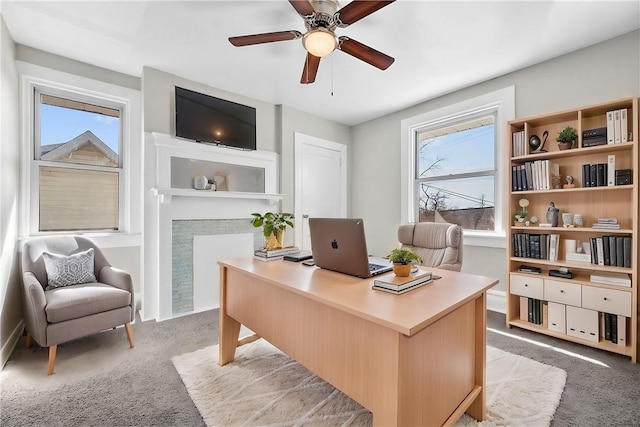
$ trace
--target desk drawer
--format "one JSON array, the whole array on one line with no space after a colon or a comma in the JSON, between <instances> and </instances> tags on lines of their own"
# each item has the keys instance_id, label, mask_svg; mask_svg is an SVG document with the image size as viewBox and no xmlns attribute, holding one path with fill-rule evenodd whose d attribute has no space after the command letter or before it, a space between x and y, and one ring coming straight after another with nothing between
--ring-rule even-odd
<instances>
[{"instance_id":1,"label":"desk drawer","mask_svg":"<svg viewBox=\"0 0 640 427\"><path fill-rule=\"evenodd\" d=\"M598 288L584 285L582 288L582 307L603 312L622 315L627 317L631 317L631 293L629 292L602 288Z\"/></svg>"},{"instance_id":2,"label":"desk drawer","mask_svg":"<svg viewBox=\"0 0 640 427\"><path fill-rule=\"evenodd\" d=\"M540 278L510 274L510 293L542 300L544 299L544 291L543 280Z\"/></svg>"},{"instance_id":3,"label":"desk drawer","mask_svg":"<svg viewBox=\"0 0 640 427\"><path fill-rule=\"evenodd\" d=\"M581 307L581 285L554 280L546 279L544 281L544 300L551 301L563 304L572 305L577 307Z\"/></svg>"}]
</instances>

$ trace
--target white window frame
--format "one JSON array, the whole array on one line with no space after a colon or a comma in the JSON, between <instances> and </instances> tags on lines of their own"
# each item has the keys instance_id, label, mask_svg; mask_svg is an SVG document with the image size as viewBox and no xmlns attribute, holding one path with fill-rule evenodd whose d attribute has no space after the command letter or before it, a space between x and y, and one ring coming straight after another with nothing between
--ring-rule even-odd
<instances>
[{"instance_id":1,"label":"white window frame","mask_svg":"<svg viewBox=\"0 0 640 427\"><path fill-rule=\"evenodd\" d=\"M449 123L475 117L481 112L488 114L495 112L495 161L496 171L494 183L495 187L495 231L481 230L465 230L465 245L493 247L506 247L506 234L504 216L503 196L505 183L504 158L506 147L504 130L506 122L515 118L515 87L511 86L506 88L408 118L401 121L401 218L403 222L415 222L417 218L417 208L418 188L416 179L417 157L415 140L417 132L422 129L439 125L445 126Z\"/></svg>"},{"instance_id":2,"label":"white window frame","mask_svg":"<svg viewBox=\"0 0 640 427\"><path fill-rule=\"evenodd\" d=\"M132 180L134 159L140 161L141 150L137 150L133 156L132 141L141 142L140 91L118 86L103 82L50 69L17 60L21 81L21 91L20 95L22 128L21 159L21 212L27 213L20 219L20 235L23 237L58 234L83 234L91 237L104 247L137 245L140 241L139 235L141 219L132 217L132 212L140 212L141 203L132 198L132 194L141 193L132 187L133 182L141 183L141 172ZM93 231L39 231L39 165L42 161L34 159L35 147L35 121L37 112L34 94L36 90L57 96L101 102L106 106L118 106L122 113L120 120L121 136L120 146L121 166L119 189L119 230L99 232ZM114 173L117 168L110 168Z\"/></svg>"}]
</instances>

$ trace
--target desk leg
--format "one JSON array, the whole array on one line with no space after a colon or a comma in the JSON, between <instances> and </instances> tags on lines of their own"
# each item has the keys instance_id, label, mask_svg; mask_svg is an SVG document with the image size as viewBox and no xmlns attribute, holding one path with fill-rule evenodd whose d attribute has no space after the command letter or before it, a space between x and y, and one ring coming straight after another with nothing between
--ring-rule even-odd
<instances>
[{"instance_id":1,"label":"desk leg","mask_svg":"<svg viewBox=\"0 0 640 427\"><path fill-rule=\"evenodd\" d=\"M486 381L486 292L483 292L475 301L475 335L476 339L475 346L475 384L481 386L480 392L468 409L467 413L478 421L485 420Z\"/></svg>"},{"instance_id":2,"label":"desk leg","mask_svg":"<svg viewBox=\"0 0 640 427\"><path fill-rule=\"evenodd\" d=\"M238 343L239 333L241 325L238 321L227 315L226 310L226 302L227 284L226 275L227 271L226 267L220 266L220 283L219 336L219 357L218 361L219 365L224 365L234 360L236 350Z\"/></svg>"}]
</instances>

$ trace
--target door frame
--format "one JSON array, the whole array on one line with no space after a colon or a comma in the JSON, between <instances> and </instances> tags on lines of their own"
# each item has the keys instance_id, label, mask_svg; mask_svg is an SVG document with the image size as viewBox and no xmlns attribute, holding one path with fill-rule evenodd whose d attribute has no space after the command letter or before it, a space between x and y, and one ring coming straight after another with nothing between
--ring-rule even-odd
<instances>
[{"instance_id":1,"label":"door frame","mask_svg":"<svg viewBox=\"0 0 640 427\"><path fill-rule=\"evenodd\" d=\"M294 132L294 212L296 224L303 224L302 201L302 195L304 190L302 187L302 149L303 145L308 145L327 150L338 151L341 156L341 172L342 178L340 179L342 196L340 202L340 217L347 217L347 201L348 177L347 173L348 153L347 145L304 134L298 132ZM296 246L302 247L303 237L303 227L296 227L294 233L294 241Z\"/></svg>"}]
</instances>

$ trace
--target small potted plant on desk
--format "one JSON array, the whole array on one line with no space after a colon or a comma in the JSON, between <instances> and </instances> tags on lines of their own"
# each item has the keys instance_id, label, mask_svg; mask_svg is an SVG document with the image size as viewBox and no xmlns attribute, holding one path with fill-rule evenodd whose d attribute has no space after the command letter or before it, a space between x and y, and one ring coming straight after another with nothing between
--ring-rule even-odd
<instances>
[{"instance_id":1,"label":"small potted plant on desk","mask_svg":"<svg viewBox=\"0 0 640 427\"><path fill-rule=\"evenodd\" d=\"M389 254L388 258L393 264L393 270L396 276L405 277L409 276L413 265L412 262L415 261L422 262L422 258L417 254L411 250L407 248L395 248Z\"/></svg>"},{"instance_id":2,"label":"small potted plant on desk","mask_svg":"<svg viewBox=\"0 0 640 427\"><path fill-rule=\"evenodd\" d=\"M294 226L292 213L276 213L268 212L264 214L255 213L250 214L254 217L250 221L254 227L263 227L263 235L265 238L265 249L270 250L282 248L283 245L284 233L287 227L293 228Z\"/></svg>"}]
</instances>

